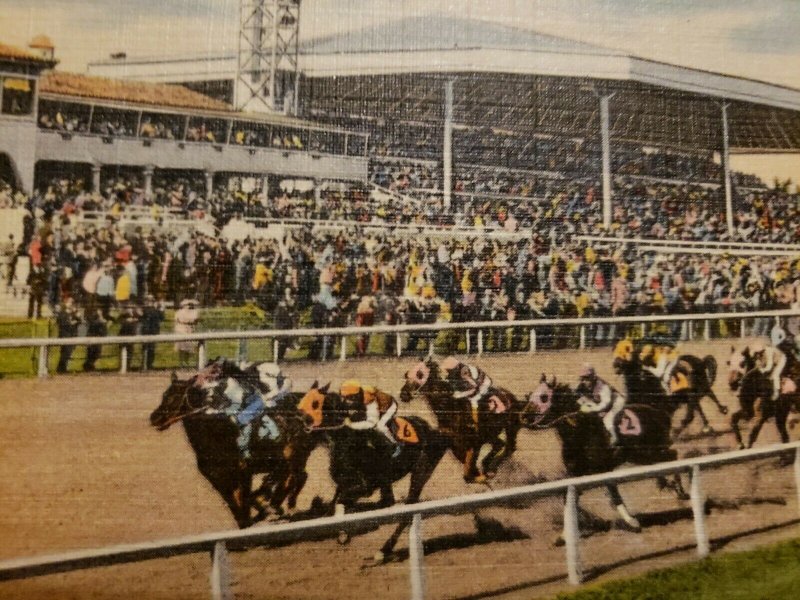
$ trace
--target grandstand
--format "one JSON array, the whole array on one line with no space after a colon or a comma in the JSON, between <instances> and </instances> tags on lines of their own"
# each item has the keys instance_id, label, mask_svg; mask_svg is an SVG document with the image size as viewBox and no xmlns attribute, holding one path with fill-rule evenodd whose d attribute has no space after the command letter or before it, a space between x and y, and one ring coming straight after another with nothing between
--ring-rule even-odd
<instances>
[{"instance_id":1,"label":"grandstand","mask_svg":"<svg viewBox=\"0 0 800 600\"><path fill-rule=\"evenodd\" d=\"M372 133L372 150L398 158L433 161L437 166L445 206L450 206L460 165L482 162L487 166L582 175L600 182L602 222L608 228L613 220L614 175L656 172L667 178L717 184L721 191L712 198L724 211L727 228L733 230L735 210L746 201L746 187L762 187L760 182L730 173L730 152L797 151L800 144L800 91L782 86L648 60L585 43L489 23L442 16L411 18L375 27L305 41L300 47L300 111L306 116ZM198 59L187 58L136 58L92 63L89 71L123 77L196 84L203 81ZM235 56L214 56L214 81L226 81L235 77ZM719 166L711 159L718 154Z\"/></svg>"}]
</instances>

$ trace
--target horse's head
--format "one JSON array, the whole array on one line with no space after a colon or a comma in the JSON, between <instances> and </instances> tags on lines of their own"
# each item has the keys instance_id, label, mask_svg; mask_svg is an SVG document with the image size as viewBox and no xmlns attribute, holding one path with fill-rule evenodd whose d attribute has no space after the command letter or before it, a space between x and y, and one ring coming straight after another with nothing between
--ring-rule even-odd
<instances>
[{"instance_id":1,"label":"horse's head","mask_svg":"<svg viewBox=\"0 0 800 600\"><path fill-rule=\"evenodd\" d=\"M522 425L529 428L547 428L559 417L574 409L574 402L568 386L558 383L554 376L549 382L543 373L539 385L527 396L525 406L520 415Z\"/></svg>"},{"instance_id":2,"label":"horse's head","mask_svg":"<svg viewBox=\"0 0 800 600\"><path fill-rule=\"evenodd\" d=\"M439 369L437 363L432 359L419 362L406 372L404 376L405 380L400 392L400 399L404 402L410 402L414 394L419 392L429 383L438 379L438 375Z\"/></svg>"},{"instance_id":3,"label":"horse's head","mask_svg":"<svg viewBox=\"0 0 800 600\"><path fill-rule=\"evenodd\" d=\"M728 382L731 390L736 391L740 388L742 381L747 373L755 367L755 360L750 351L749 347L745 347L742 351L738 351L732 345L731 350L731 354L727 363L729 367Z\"/></svg>"},{"instance_id":4,"label":"horse's head","mask_svg":"<svg viewBox=\"0 0 800 600\"><path fill-rule=\"evenodd\" d=\"M356 412L356 408L363 410L363 405L359 407L351 406L347 403L337 394L329 391L330 383L320 388L315 380L312 386L298 402L297 409L307 430L337 427L341 426L345 418L351 416Z\"/></svg>"},{"instance_id":5,"label":"horse's head","mask_svg":"<svg viewBox=\"0 0 800 600\"><path fill-rule=\"evenodd\" d=\"M173 372L170 385L163 394L161 404L150 414L150 424L159 431L165 430L174 423L198 411L203 405L205 399L202 391L193 387L191 380L179 380Z\"/></svg>"},{"instance_id":6,"label":"horse's head","mask_svg":"<svg viewBox=\"0 0 800 600\"><path fill-rule=\"evenodd\" d=\"M626 338L619 341L616 345L613 351L613 367L616 374L624 374L635 362L635 349L634 342L631 340Z\"/></svg>"}]
</instances>

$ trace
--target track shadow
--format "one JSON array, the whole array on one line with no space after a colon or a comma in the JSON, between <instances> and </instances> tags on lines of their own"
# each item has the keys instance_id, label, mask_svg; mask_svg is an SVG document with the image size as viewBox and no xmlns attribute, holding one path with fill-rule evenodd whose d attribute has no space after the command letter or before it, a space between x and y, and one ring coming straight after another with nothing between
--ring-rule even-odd
<instances>
[{"instance_id":1,"label":"track shadow","mask_svg":"<svg viewBox=\"0 0 800 600\"><path fill-rule=\"evenodd\" d=\"M428 539L424 541L423 546L425 556L449 550L465 549L495 543L505 543L522 540L530 539L530 536L515 526L506 526L496 519L475 515L476 532L470 533L459 533L446 535ZM391 563L407 561L409 557L409 549L402 549L394 552Z\"/></svg>"},{"instance_id":2,"label":"track shadow","mask_svg":"<svg viewBox=\"0 0 800 600\"><path fill-rule=\"evenodd\" d=\"M794 526L800 523L800 518L793 519L756 528L732 534L714 539L710 541L711 550L716 551L723 548L732 542L745 537L776 530L786 527Z\"/></svg>"}]
</instances>

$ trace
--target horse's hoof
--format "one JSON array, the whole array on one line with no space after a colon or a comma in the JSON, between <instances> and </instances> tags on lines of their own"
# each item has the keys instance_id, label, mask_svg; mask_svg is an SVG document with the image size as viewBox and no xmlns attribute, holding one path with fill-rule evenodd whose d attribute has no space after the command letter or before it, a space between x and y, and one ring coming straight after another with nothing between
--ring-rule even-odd
<instances>
[{"instance_id":1,"label":"horse's hoof","mask_svg":"<svg viewBox=\"0 0 800 600\"><path fill-rule=\"evenodd\" d=\"M726 406L722 406L720 409L720 413L723 415L727 415L729 411L729 410Z\"/></svg>"},{"instance_id":2,"label":"horse's hoof","mask_svg":"<svg viewBox=\"0 0 800 600\"><path fill-rule=\"evenodd\" d=\"M744 443L739 443L737 447L739 450L743 450L746 449Z\"/></svg>"},{"instance_id":3,"label":"horse's hoof","mask_svg":"<svg viewBox=\"0 0 800 600\"><path fill-rule=\"evenodd\" d=\"M558 547L562 547L565 545L565 541L563 535L559 535L553 542L553 546Z\"/></svg>"},{"instance_id":4,"label":"horse's hoof","mask_svg":"<svg viewBox=\"0 0 800 600\"><path fill-rule=\"evenodd\" d=\"M714 429L709 425L707 425L703 427L701 431L702 433L707 435L713 433L714 433Z\"/></svg>"},{"instance_id":5,"label":"horse's hoof","mask_svg":"<svg viewBox=\"0 0 800 600\"><path fill-rule=\"evenodd\" d=\"M377 551L373 556L368 558L364 559L363 563L363 567L366 568L378 566L385 564L387 561L387 556L381 551Z\"/></svg>"},{"instance_id":6,"label":"horse's hoof","mask_svg":"<svg viewBox=\"0 0 800 600\"><path fill-rule=\"evenodd\" d=\"M340 531L337 535L337 543L341 545L347 545L350 541L350 534L344 531Z\"/></svg>"}]
</instances>

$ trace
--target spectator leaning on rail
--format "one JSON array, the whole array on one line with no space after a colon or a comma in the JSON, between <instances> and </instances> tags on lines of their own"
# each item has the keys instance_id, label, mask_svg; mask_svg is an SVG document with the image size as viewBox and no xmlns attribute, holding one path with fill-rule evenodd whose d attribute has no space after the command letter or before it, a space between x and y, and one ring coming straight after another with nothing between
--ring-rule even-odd
<instances>
[{"instance_id":1,"label":"spectator leaning on rail","mask_svg":"<svg viewBox=\"0 0 800 600\"><path fill-rule=\"evenodd\" d=\"M62 303L56 313L56 324L59 338L64 339L77 337L81 320L72 298L66 298ZM62 374L67 372L71 356L74 350L74 346L70 345L60 346L59 360L56 368L56 372Z\"/></svg>"},{"instance_id":2,"label":"spectator leaning on rail","mask_svg":"<svg viewBox=\"0 0 800 600\"><path fill-rule=\"evenodd\" d=\"M199 320L198 302L193 299L185 299L180 304L180 309L174 314L174 332L177 334L192 334L195 330L197 324ZM179 366L192 365L192 358L197 349L197 342L189 341L183 341L175 343L175 348L179 355Z\"/></svg>"}]
</instances>

